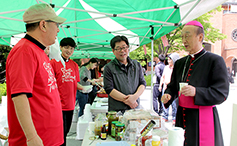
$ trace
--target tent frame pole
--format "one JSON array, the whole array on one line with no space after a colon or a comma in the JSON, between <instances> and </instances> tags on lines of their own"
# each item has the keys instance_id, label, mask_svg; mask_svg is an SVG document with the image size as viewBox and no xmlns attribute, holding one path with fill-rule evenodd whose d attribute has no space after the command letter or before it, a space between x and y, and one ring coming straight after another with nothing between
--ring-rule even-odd
<instances>
[{"instance_id":1,"label":"tent frame pole","mask_svg":"<svg viewBox=\"0 0 237 146\"><path fill-rule=\"evenodd\" d=\"M17 21L23 22L23 20L19 19L11 18L0 16L0 18L5 19L7 19Z\"/></svg>"},{"instance_id":2,"label":"tent frame pole","mask_svg":"<svg viewBox=\"0 0 237 146\"><path fill-rule=\"evenodd\" d=\"M154 54L153 56L154 44L154 37L153 39L154 32L154 28L155 27L151 26L151 36L153 36L149 39L151 39L151 92L150 96L151 94L150 101L150 109L151 107L150 111L151 110L155 109L153 107L153 60Z\"/></svg>"},{"instance_id":3,"label":"tent frame pole","mask_svg":"<svg viewBox=\"0 0 237 146\"><path fill-rule=\"evenodd\" d=\"M5 14L13 13L25 11L28 9L23 9L21 10L17 10L5 12L0 12L0 15Z\"/></svg>"}]
</instances>

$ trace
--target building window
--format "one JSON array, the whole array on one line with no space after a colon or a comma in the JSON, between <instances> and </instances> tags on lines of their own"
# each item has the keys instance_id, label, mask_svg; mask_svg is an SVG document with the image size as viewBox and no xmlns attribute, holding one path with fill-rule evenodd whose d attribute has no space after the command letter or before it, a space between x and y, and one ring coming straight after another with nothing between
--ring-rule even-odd
<instances>
[{"instance_id":1,"label":"building window","mask_svg":"<svg viewBox=\"0 0 237 146\"><path fill-rule=\"evenodd\" d=\"M231 34L231 38L235 41L237 42L237 29L234 29Z\"/></svg>"},{"instance_id":2,"label":"building window","mask_svg":"<svg viewBox=\"0 0 237 146\"><path fill-rule=\"evenodd\" d=\"M203 42L204 48L205 50L211 52L211 44L206 42Z\"/></svg>"}]
</instances>

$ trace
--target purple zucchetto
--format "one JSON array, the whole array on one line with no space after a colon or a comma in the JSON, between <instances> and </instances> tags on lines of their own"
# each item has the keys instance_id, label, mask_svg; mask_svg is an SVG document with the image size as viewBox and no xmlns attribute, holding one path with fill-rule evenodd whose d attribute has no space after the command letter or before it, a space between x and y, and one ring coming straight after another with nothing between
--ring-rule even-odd
<instances>
[{"instance_id":1,"label":"purple zucchetto","mask_svg":"<svg viewBox=\"0 0 237 146\"><path fill-rule=\"evenodd\" d=\"M201 23L195 20L196 21L191 21L185 24L185 27L187 25L191 25L201 27L203 30L203 27Z\"/></svg>"}]
</instances>

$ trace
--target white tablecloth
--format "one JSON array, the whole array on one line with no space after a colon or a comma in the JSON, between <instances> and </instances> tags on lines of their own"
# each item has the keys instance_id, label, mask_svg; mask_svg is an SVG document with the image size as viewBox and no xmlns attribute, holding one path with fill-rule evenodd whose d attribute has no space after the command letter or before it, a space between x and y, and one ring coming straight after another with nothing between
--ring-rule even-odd
<instances>
[{"instance_id":1,"label":"white tablecloth","mask_svg":"<svg viewBox=\"0 0 237 146\"><path fill-rule=\"evenodd\" d=\"M101 140L100 138L93 141L94 140L90 140L90 137L92 137L93 139L94 135L95 134L89 134L89 132L87 129L83 139L82 144L81 146L96 146L98 144L100 146L113 146L122 145L117 143L121 143L120 142L125 144L121 144L124 146L129 146L132 144L128 144L127 142L118 141L114 141L116 140L110 136L108 136L106 140ZM108 143L109 142L111 143Z\"/></svg>"}]
</instances>

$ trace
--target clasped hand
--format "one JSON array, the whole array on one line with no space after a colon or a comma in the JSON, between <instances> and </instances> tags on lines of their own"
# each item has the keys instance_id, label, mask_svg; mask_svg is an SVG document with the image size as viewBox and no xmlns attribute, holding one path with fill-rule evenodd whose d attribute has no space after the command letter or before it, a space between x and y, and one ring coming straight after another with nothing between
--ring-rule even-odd
<instances>
[{"instance_id":1,"label":"clasped hand","mask_svg":"<svg viewBox=\"0 0 237 146\"><path fill-rule=\"evenodd\" d=\"M125 98L124 103L130 106L130 108L134 109L135 108L139 105L138 104L136 100L136 97L133 95L126 95L128 96L124 97Z\"/></svg>"}]
</instances>

